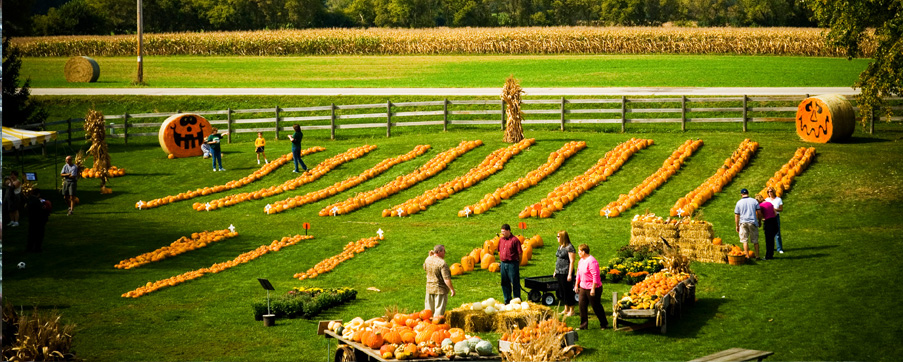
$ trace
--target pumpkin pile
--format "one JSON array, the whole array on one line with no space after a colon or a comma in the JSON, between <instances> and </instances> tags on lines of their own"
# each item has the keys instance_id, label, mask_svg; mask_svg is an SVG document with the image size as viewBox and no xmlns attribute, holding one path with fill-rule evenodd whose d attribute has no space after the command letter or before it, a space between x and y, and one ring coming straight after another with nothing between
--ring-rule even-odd
<instances>
[{"instance_id":1,"label":"pumpkin pile","mask_svg":"<svg viewBox=\"0 0 903 362\"><path fill-rule=\"evenodd\" d=\"M190 237L183 236L169 245L162 247L151 252L144 253L138 256L121 261L113 267L120 269L129 269L141 266L149 263L158 261L193 250L205 247L210 244L237 236L238 232L231 232L227 229L221 230L205 231L198 233L192 233Z\"/></svg>"},{"instance_id":2,"label":"pumpkin pile","mask_svg":"<svg viewBox=\"0 0 903 362\"><path fill-rule=\"evenodd\" d=\"M375 247L383 237L377 237L363 238L355 242L350 242L344 247L342 252L329 258L323 260L303 273L297 273L292 277L302 280L314 278L321 274L331 271L339 264L354 257L355 255L363 252L369 248Z\"/></svg>"},{"instance_id":3,"label":"pumpkin pile","mask_svg":"<svg viewBox=\"0 0 903 362\"><path fill-rule=\"evenodd\" d=\"M86 169L81 172L80 177L85 178L99 178L103 175L101 171L97 171L93 169ZM111 166L108 171L109 173L109 177L116 177L125 176L125 170L116 166Z\"/></svg>"},{"instance_id":4,"label":"pumpkin pile","mask_svg":"<svg viewBox=\"0 0 903 362\"><path fill-rule=\"evenodd\" d=\"M386 319L380 317L367 320L357 317L346 323L332 322L326 327L344 339L359 343L368 348L377 350L383 359L395 359L402 360L441 357L466 357L475 352L479 355L483 356L492 354L492 344L477 337L468 335L460 328L453 328L436 318L432 318L432 310L424 310L413 314L397 313Z\"/></svg>"},{"instance_id":5,"label":"pumpkin pile","mask_svg":"<svg viewBox=\"0 0 903 362\"><path fill-rule=\"evenodd\" d=\"M358 147L352 148L343 153L337 155L325 160L296 178L284 182L280 185L261 189L257 191L240 193L226 196L206 203L194 203L192 207L197 211L212 211L217 209L234 205L242 202L251 201L283 193L319 179L328 172L342 164L353 160L359 158L376 149L376 145L364 145Z\"/></svg>"},{"instance_id":6,"label":"pumpkin pile","mask_svg":"<svg viewBox=\"0 0 903 362\"><path fill-rule=\"evenodd\" d=\"M795 177L800 174L808 167L816 153L816 149L813 147L806 148L801 146L796 151L793 157L776 172L773 177L768 180L765 187L758 194L768 199L767 191L768 187L774 187L776 196L782 197L783 193L789 190L792 183Z\"/></svg>"},{"instance_id":7,"label":"pumpkin pile","mask_svg":"<svg viewBox=\"0 0 903 362\"><path fill-rule=\"evenodd\" d=\"M404 190L432 176L445 169L449 163L465 153L483 144L481 140L475 141L461 141L458 146L440 153L416 170L406 175L399 176L385 185L372 190L360 193L346 200L327 206L319 211L319 216L325 216L345 214L349 213Z\"/></svg>"},{"instance_id":8,"label":"pumpkin pile","mask_svg":"<svg viewBox=\"0 0 903 362\"><path fill-rule=\"evenodd\" d=\"M476 184L502 169L507 162L515 155L535 143L535 138L521 140L521 141L508 147L496 150L490 154L477 166L468 171L465 175L457 177L452 180L442 184L400 204L382 211L382 217L411 215L424 210L437 201L447 198L457 192Z\"/></svg>"},{"instance_id":9,"label":"pumpkin pile","mask_svg":"<svg viewBox=\"0 0 903 362\"><path fill-rule=\"evenodd\" d=\"M535 217L544 218L551 217L554 212L559 211L566 205L590 189L604 181L615 172L636 152L653 144L653 140L632 138L627 141L618 145L613 149L609 151L593 166L582 174L558 186L538 203L528 206L519 214L519 218Z\"/></svg>"},{"instance_id":10,"label":"pumpkin pile","mask_svg":"<svg viewBox=\"0 0 903 362\"><path fill-rule=\"evenodd\" d=\"M523 329L519 328L515 328L512 332L503 334L500 340L515 343L529 343L534 340L540 339L547 334L563 334L573 331L573 328L568 326L566 322L553 318L552 318L525 326Z\"/></svg>"},{"instance_id":11,"label":"pumpkin pile","mask_svg":"<svg viewBox=\"0 0 903 362\"><path fill-rule=\"evenodd\" d=\"M632 189L626 194L621 194L617 200L610 203L600 210L600 216L611 217L616 217L625 211L631 208L645 198L655 190L661 186L683 166L685 159L689 157L703 144L703 140L687 140L680 146L666 159L661 167L637 186Z\"/></svg>"},{"instance_id":12,"label":"pumpkin pile","mask_svg":"<svg viewBox=\"0 0 903 362\"><path fill-rule=\"evenodd\" d=\"M725 160L723 165L719 167L715 174L711 176L698 187L678 200L670 210L670 216L677 216L690 215L717 193L719 193L725 185L729 184L732 180L745 166L758 149L758 143L745 138L730 157Z\"/></svg>"},{"instance_id":13,"label":"pumpkin pile","mask_svg":"<svg viewBox=\"0 0 903 362\"><path fill-rule=\"evenodd\" d=\"M387 158L368 170L366 170L356 176L351 177L320 190L311 192L307 194L288 198L284 200L273 203L269 208L265 208L265 213L270 214L274 214L307 204L312 203L345 191L383 173L393 166L403 162L411 160L421 155L431 148L429 145L418 145L411 151L403 155L396 157Z\"/></svg>"},{"instance_id":14,"label":"pumpkin pile","mask_svg":"<svg viewBox=\"0 0 903 362\"><path fill-rule=\"evenodd\" d=\"M585 141L573 141L567 143L558 150L551 153L548 158L546 163L531 171L527 175L498 188L491 194L487 194L477 203L466 207L458 212L458 217L466 217L470 214L465 210L469 210L474 214L480 214L498 205L503 200L512 197L521 191L525 190L535 185L554 172L562 165L564 161L586 147Z\"/></svg>"},{"instance_id":15,"label":"pumpkin pile","mask_svg":"<svg viewBox=\"0 0 903 362\"><path fill-rule=\"evenodd\" d=\"M497 236L484 242L483 247L478 247L472 250L469 254L462 257L461 263L455 263L450 266L450 271L453 276L460 275L474 270L477 264L483 269L492 272L500 272L500 263L496 262L496 257L495 255L498 250L500 240ZM543 238L537 234L527 240L523 235L515 236L521 241L522 255L520 265L524 266L532 259L533 249L544 246Z\"/></svg>"},{"instance_id":16,"label":"pumpkin pile","mask_svg":"<svg viewBox=\"0 0 903 362\"><path fill-rule=\"evenodd\" d=\"M622 308L637 309L652 309L657 302L674 288L679 283L690 277L689 273L673 273L666 271L662 271L648 276L642 281L634 285L627 294L618 302L618 306Z\"/></svg>"},{"instance_id":17,"label":"pumpkin pile","mask_svg":"<svg viewBox=\"0 0 903 362\"><path fill-rule=\"evenodd\" d=\"M232 260L214 264L209 267L187 272L176 276L154 282L148 282L146 285L120 295L125 298L137 298L147 294L166 287L178 285L187 281L199 278L209 273L217 273L250 261L270 252L275 252L281 250L281 248L297 244L303 240L313 239L313 235L297 235L290 237L284 237L280 240L275 240L269 245L263 245L251 251L243 253Z\"/></svg>"},{"instance_id":18,"label":"pumpkin pile","mask_svg":"<svg viewBox=\"0 0 903 362\"><path fill-rule=\"evenodd\" d=\"M269 163L264 165L259 169L251 174L238 180L234 180L222 185L200 188L193 191L184 192L174 196L168 196L152 200L147 202L138 201L135 207L139 209L146 209L153 208L178 201L186 200L202 196L206 196L211 194L225 191L240 187L256 181L265 176L286 163L292 160L292 154L290 153L280 157ZM301 153L302 156L318 152L325 151L325 148L317 146L302 150Z\"/></svg>"}]
</instances>

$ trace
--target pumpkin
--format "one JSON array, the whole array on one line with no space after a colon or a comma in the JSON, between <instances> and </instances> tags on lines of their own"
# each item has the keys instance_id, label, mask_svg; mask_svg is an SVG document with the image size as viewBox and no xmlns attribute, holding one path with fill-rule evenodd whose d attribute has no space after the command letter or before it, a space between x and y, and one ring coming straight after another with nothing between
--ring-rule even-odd
<instances>
[{"instance_id":1,"label":"pumpkin","mask_svg":"<svg viewBox=\"0 0 903 362\"><path fill-rule=\"evenodd\" d=\"M722 239L720 238L714 238L713 241L713 245L722 245Z\"/></svg>"},{"instance_id":2,"label":"pumpkin","mask_svg":"<svg viewBox=\"0 0 903 362\"><path fill-rule=\"evenodd\" d=\"M397 313L393 316L392 321L396 324L402 326L406 324L407 315L401 313Z\"/></svg>"},{"instance_id":3,"label":"pumpkin","mask_svg":"<svg viewBox=\"0 0 903 362\"><path fill-rule=\"evenodd\" d=\"M474 269L474 262L475 262L473 258L469 256L466 256L461 259L461 264L463 268L463 271L466 272L473 271Z\"/></svg>"},{"instance_id":4,"label":"pumpkin","mask_svg":"<svg viewBox=\"0 0 903 362\"><path fill-rule=\"evenodd\" d=\"M482 259L481 264L481 268L484 269L489 269L490 266L494 263L495 263L495 257L492 255L485 254Z\"/></svg>"},{"instance_id":5,"label":"pumpkin","mask_svg":"<svg viewBox=\"0 0 903 362\"><path fill-rule=\"evenodd\" d=\"M468 255L471 256L473 258L475 263L479 263L481 261L481 257L483 249L481 248L476 248Z\"/></svg>"},{"instance_id":6,"label":"pumpkin","mask_svg":"<svg viewBox=\"0 0 903 362\"><path fill-rule=\"evenodd\" d=\"M542 247L544 246L544 242L541 236L539 235L535 235L533 238L533 243L532 243L534 248L537 247Z\"/></svg>"},{"instance_id":7,"label":"pumpkin","mask_svg":"<svg viewBox=\"0 0 903 362\"><path fill-rule=\"evenodd\" d=\"M842 141L850 137L855 129L855 115L851 104L844 96L831 94L807 98L800 103L796 115L796 130L799 137L804 141L822 143Z\"/></svg>"},{"instance_id":8,"label":"pumpkin","mask_svg":"<svg viewBox=\"0 0 903 362\"><path fill-rule=\"evenodd\" d=\"M429 341L434 333L434 331L427 329L421 331L417 333L415 339L415 343L419 345L423 342Z\"/></svg>"},{"instance_id":9,"label":"pumpkin","mask_svg":"<svg viewBox=\"0 0 903 362\"><path fill-rule=\"evenodd\" d=\"M392 344L399 344L403 342L401 335L398 331L394 330L390 330L389 332L385 333L384 338L387 343Z\"/></svg>"},{"instance_id":10,"label":"pumpkin","mask_svg":"<svg viewBox=\"0 0 903 362\"><path fill-rule=\"evenodd\" d=\"M497 251L495 246L498 244L494 244L492 240L488 240L484 242L483 247L484 251L493 254Z\"/></svg>"},{"instance_id":11,"label":"pumpkin","mask_svg":"<svg viewBox=\"0 0 903 362\"><path fill-rule=\"evenodd\" d=\"M459 263L454 263L454 264L450 266L450 272L452 276L461 275L465 272L464 271L463 266Z\"/></svg>"},{"instance_id":12,"label":"pumpkin","mask_svg":"<svg viewBox=\"0 0 903 362\"><path fill-rule=\"evenodd\" d=\"M493 263L489 266L488 271L493 272L499 272L500 270L500 263Z\"/></svg>"},{"instance_id":13,"label":"pumpkin","mask_svg":"<svg viewBox=\"0 0 903 362\"><path fill-rule=\"evenodd\" d=\"M381 333L379 331L373 332L368 334L366 339L362 340L365 345L372 349L378 349L384 345L385 341Z\"/></svg>"},{"instance_id":14,"label":"pumpkin","mask_svg":"<svg viewBox=\"0 0 903 362\"><path fill-rule=\"evenodd\" d=\"M166 119L162 124L158 133L158 140L162 149L167 153L175 158L199 156L203 154L201 147L205 141L207 136L211 135L211 125L204 117L194 114L176 114Z\"/></svg>"},{"instance_id":15,"label":"pumpkin","mask_svg":"<svg viewBox=\"0 0 903 362\"><path fill-rule=\"evenodd\" d=\"M450 338L452 342L456 343L465 340L465 333L463 329L459 328L451 328L449 331L449 338Z\"/></svg>"},{"instance_id":16,"label":"pumpkin","mask_svg":"<svg viewBox=\"0 0 903 362\"><path fill-rule=\"evenodd\" d=\"M404 346L404 352L411 353L417 353L418 351L417 345L412 343L409 343Z\"/></svg>"},{"instance_id":17,"label":"pumpkin","mask_svg":"<svg viewBox=\"0 0 903 362\"><path fill-rule=\"evenodd\" d=\"M425 321L429 321L432 317L433 315L433 311L429 309L425 309L419 313L420 320L421 319Z\"/></svg>"},{"instance_id":18,"label":"pumpkin","mask_svg":"<svg viewBox=\"0 0 903 362\"><path fill-rule=\"evenodd\" d=\"M382 358L387 359L393 359L394 357L394 352L397 347L395 345L391 344L384 344L380 349L380 354Z\"/></svg>"},{"instance_id":19,"label":"pumpkin","mask_svg":"<svg viewBox=\"0 0 903 362\"><path fill-rule=\"evenodd\" d=\"M454 351L457 356L461 357L465 356L469 354L471 350L466 340L462 340L462 341L456 343L454 347Z\"/></svg>"},{"instance_id":20,"label":"pumpkin","mask_svg":"<svg viewBox=\"0 0 903 362\"><path fill-rule=\"evenodd\" d=\"M491 355L493 351L493 347L491 343L488 341L483 340L478 343L474 349L480 356L486 356Z\"/></svg>"},{"instance_id":21,"label":"pumpkin","mask_svg":"<svg viewBox=\"0 0 903 362\"><path fill-rule=\"evenodd\" d=\"M400 331L400 335L403 343L414 343L416 339L416 334L414 331L410 330L406 330L401 332Z\"/></svg>"},{"instance_id":22,"label":"pumpkin","mask_svg":"<svg viewBox=\"0 0 903 362\"><path fill-rule=\"evenodd\" d=\"M430 339L430 341L434 342L437 345L441 345L442 341L449 337L448 331L446 330L436 330L432 335Z\"/></svg>"},{"instance_id":23,"label":"pumpkin","mask_svg":"<svg viewBox=\"0 0 903 362\"><path fill-rule=\"evenodd\" d=\"M532 248L532 246L528 244L524 244L522 248L522 254L520 262L520 266L526 266L529 261L532 257L533 246Z\"/></svg>"}]
</instances>

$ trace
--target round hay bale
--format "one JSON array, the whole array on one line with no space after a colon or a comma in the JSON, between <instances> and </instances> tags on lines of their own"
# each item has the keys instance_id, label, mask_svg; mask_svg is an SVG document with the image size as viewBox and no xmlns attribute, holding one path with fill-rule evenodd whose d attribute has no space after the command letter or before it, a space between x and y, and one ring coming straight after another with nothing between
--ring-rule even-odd
<instances>
[{"instance_id":1,"label":"round hay bale","mask_svg":"<svg viewBox=\"0 0 903 362\"><path fill-rule=\"evenodd\" d=\"M211 125L204 117L194 114L176 114L166 119L162 124L158 133L158 139L161 146L166 153L172 155L176 158L199 156L203 154L201 147L205 140L211 133Z\"/></svg>"},{"instance_id":2,"label":"round hay bale","mask_svg":"<svg viewBox=\"0 0 903 362\"><path fill-rule=\"evenodd\" d=\"M855 125L855 115L851 103L841 95L832 94L811 97L806 99L799 104L796 116L796 131L800 138L805 141L818 143L839 142L847 139L852 135Z\"/></svg>"},{"instance_id":3,"label":"round hay bale","mask_svg":"<svg viewBox=\"0 0 903 362\"><path fill-rule=\"evenodd\" d=\"M65 77L68 82L96 82L99 77L100 71L99 66L96 61L89 57L85 56L78 56L70 58L66 63L64 71Z\"/></svg>"}]
</instances>

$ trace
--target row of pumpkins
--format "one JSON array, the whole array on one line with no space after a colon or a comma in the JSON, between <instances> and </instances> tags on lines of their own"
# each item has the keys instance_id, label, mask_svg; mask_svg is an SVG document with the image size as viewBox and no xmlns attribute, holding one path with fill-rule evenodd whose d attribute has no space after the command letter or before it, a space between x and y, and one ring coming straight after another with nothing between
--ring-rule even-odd
<instances>
[{"instance_id":1,"label":"row of pumpkins","mask_svg":"<svg viewBox=\"0 0 903 362\"><path fill-rule=\"evenodd\" d=\"M682 167L686 159L692 155L703 144L703 140L687 140L680 146L665 160L660 168L637 186L632 189L626 194L621 194L617 200L613 201L600 210L600 216L611 217L616 217L625 211L637 204L662 185Z\"/></svg>"},{"instance_id":2,"label":"row of pumpkins","mask_svg":"<svg viewBox=\"0 0 903 362\"><path fill-rule=\"evenodd\" d=\"M357 317L346 323L335 321L328 323L327 328L345 339L360 343L366 347L377 350L382 358L403 360L444 356L452 358L457 357L464 357L474 354L484 356L493 354L493 347L491 343L476 336L467 335L461 328L452 328L439 318L432 318L432 311L427 309L417 313L408 314L398 313L389 318L374 318L367 320Z\"/></svg>"},{"instance_id":3,"label":"row of pumpkins","mask_svg":"<svg viewBox=\"0 0 903 362\"><path fill-rule=\"evenodd\" d=\"M635 153L653 144L653 140L632 138L618 145L613 149L609 151L589 169L582 174L558 186L539 202L528 206L518 214L519 218L535 217L544 218L550 217L554 212L562 210L564 206L571 202L585 192L604 181L615 172Z\"/></svg>"},{"instance_id":4,"label":"row of pumpkins","mask_svg":"<svg viewBox=\"0 0 903 362\"><path fill-rule=\"evenodd\" d=\"M450 271L452 276L461 275L466 272L474 271L475 265L479 264L482 269L492 272L499 272L500 268L500 263L496 262L496 257L495 255L498 250L500 240L499 235L493 238L484 242L483 247L479 247L474 249L467 255L462 258L460 263L455 263L450 266ZM522 254L520 262L521 267L527 265L533 254L533 249L541 247L544 245L543 239L539 235L535 235L527 240L522 234L516 236L521 242Z\"/></svg>"},{"instance_id":5,"label":"row of pumpkins","mask_svg":"<svg viewBox=\"0 0 903 362\"><path fill-rule=\"evenodd\" d=\"M816 153L816 149L813 147L806 148L802 146L795 151L794 156L775 173L773 177L768 180L765 187L758 194L768 199L767 191L768 187L774 187L775 191L777 197L782 197L783 193L789 190L794 178L809 166Z\"/></svg>"},{"instance_id":6,"label":"row of pumpkins","mask_svg":"<svg viewBox=\"0 0 903 362\"><path fill-rule=\"evenodd\" d=\"M535 143L535 139L530 138L490 153L481 163L464 174L431 189L417 196L383 211L381 215L385 217L410 215L424 210L438 200L444 199L477 183L500 171L511 158Z\"/></svg>"},{"instance_id":7,"label":"row of pumpkins","mask_svg":"<svg viewBox=\"0 0 903 362\"><path fill-rule=\"evenodd\" d=\"M89 168L81 171L80 177L85 178L99 178L103 175L103 171L92 169L94 168ZM108 169L108 177L116 177L125 176L125 170L116 166L113 166Z\"/></svg>"},{"instance_id":8,"label":"row of pumpkins","mask_svg":"<svg viewBox=\"0 0 903 362\"><path fill-rule=\"evenodd\" d=\"M670 210L670 216L690 215L716 194L720 192L725 185L729 184L736 175L740 173L758 149L759 144L749 139L745 139L724 163L716 172L695 189L676 201L675 205Z\"/></svg>"},{"instance_id":9,"label":"row of pumpkins","mask_svg":"<svg viewBox=\"0 0 903 362\"><path fill-rule=\"evenodd\" d=\"M239 233L226 229L211 231L205 231L198 233L192 233L190 237L183 236L169 245L157 249L131 258L122 260L113 267L120 269L130 269L167 258L200 248L206 247L207 245L237 236Z\"/></svg>"}]
</instances>

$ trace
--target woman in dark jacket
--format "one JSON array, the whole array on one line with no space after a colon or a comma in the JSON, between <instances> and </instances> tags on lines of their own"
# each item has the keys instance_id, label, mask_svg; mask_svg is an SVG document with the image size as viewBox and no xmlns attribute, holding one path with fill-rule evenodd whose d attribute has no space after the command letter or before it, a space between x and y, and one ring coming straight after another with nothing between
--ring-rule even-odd
<instances>
[{"instance_id":1,"label":"woman in dark jacket","mask_svg":"<svg viewBox=\"0 0 903 362\"><path fill-rule=\"evenodd\" d=\"M574 282L574 264L576 257L576 250L569 240L569 235L565 230L560 230L557 235L559 247L556 253L556 261L555 270L553 274L556 278L558 283L558 296L565 308L561 313L567 316L572 316L575 303L576 305L575 293L573 292Z\"/></svg>"}]
</instances>

